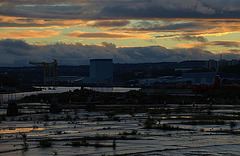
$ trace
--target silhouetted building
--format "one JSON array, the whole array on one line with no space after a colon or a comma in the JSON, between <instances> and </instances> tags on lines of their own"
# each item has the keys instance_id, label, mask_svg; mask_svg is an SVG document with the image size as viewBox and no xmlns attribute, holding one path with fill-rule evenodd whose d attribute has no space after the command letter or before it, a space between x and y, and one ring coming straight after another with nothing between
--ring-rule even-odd
<instances>
[{"instance_id":1,"label":"silhouetted building","mask_svg":"<svg viewBox=\"0 0 240 156\"><path fill-rule=\"evenodd\" d=\"M113 80L113 60L111 59L94 59L90 60L90 79L91 83L111 83Z\"/></svg>"},{"instance_id":2,"label":"silhouetted building","mask_svg":"<svg viewBox=\"0 0 240 156\"><path fill-rule=\"evenodd\" d=\"M206 67L207 69L211 69L211 70L215 71L220 67L233 66L239 64L240 64L240 60L235 59L229 60L222 59L218 61L211 59L206 62Z\"/></svg>"},{"instance_id":3,"label":"silhouetted building","mask_svg":"<svg viewBox=\"0 0 240 156\"><path fill-rule=\"evenodd\" d=\"M238 77L237 78L237 74L225 73L209 72L203 72L201 73L183 73L183 82L189 82L190 84L197 85L213 85L216 76L219 76L220 80L220 84L225 84L229 83L236 82Z\"/></svg>"},{"instance_id":4,"label":"silhouetted building","mask_svg":"<svg viewBox=\"0 0 240 156\"><path fill-rule=\"evenodd\" d=\"M200 84L209 85L213 84L214 80L214 77L218 74L215 72L205 72L203 73L183 73L183 81L185 82L189 82L190 84L194 84L195 86L195 84L199 85Z\"/></svg>"},{"instance_id":5,"label":"silhouetted building","mask_svg":"<svg viewBox=\"0 0 240 156\"><path fill-rule=\"evenodd\" d=\"M218 61L211 59L210 60L206 62L206 64L207 68L212 70L215 71L216 71L216 70L218 67Z\"/></svg>"}]
</instances>

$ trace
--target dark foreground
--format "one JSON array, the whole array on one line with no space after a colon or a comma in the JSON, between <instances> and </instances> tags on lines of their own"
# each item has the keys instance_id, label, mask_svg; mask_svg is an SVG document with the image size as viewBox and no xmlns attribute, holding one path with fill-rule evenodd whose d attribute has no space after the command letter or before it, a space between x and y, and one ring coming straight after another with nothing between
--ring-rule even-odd
<instances>
[{"instance_id":1,"label":"dark foreground","mask_svg":"<svg viewBox=\"0 0 240 156\"><path fill-rule=\"evenodd\" d=\"M240 143L239 119L240 111L240 107L237 94L222 95L215 93L213 98L212 93L195 96L172 95L159 93L131 92L119 94L101 93L89 91L77 91L69 93L50 95L40 95L37 97L29 97L22 100L21 105L19 102L19 115L15 116L1 116L0 131L0 154L3 155L214 155L238 155L240 151L239 147ZM62 108L62 112L55 114L49 112L50 105L44 101L52 96L58 97L59 103ZM88 104L94 104L94 107L87 107ZM43 103L37 102L42 99ZM234 99L229 97L233 95ZM4 114L5 109L1 111ZM89 100L91 95L91 101L86 101ZM71 97L71 100L66 98Z\"/></svg>"}]
</instances>

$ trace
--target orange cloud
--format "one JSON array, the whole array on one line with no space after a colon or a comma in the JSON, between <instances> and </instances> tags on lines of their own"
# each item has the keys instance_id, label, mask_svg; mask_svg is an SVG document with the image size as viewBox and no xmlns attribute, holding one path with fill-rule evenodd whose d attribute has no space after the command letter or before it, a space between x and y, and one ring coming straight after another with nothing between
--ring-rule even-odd
<instances>
[{"instance_id":1,"label":"orange cloud","mask_svg":"<svg viewBox=\"0 0 240 156\"><path fill-rule=\"evenodd\" d=\"M102 30L114 32L117 34L120 32L125 32L137 34L142 35L140 34L153 33L151 34L158 33L178 33L179 36L156 36L159 38L171 38L178 37L181 35L198 36L220 36L232 33L240 32L240 20L238 19L177 19L147 19L139 20L139 22L132 22L136 24L135 27L130 27L131 21L125 19L109 20L91 20L69 19L48 19L38 18L16 17L0 15L0 19L1 27L8 28L14 28L12 27L20 28L22 27L27 28L31 28L35 27L40 28L50 28L52 27L61 29L61 28L73 26L86 27L92 27L99 28ZM159 23L155 23L155 21L165 21L165 24ZM143 20L147 20L144 23ZM176 23L176 21L180 21ZM147 26L145 25L147 22Z\"/></svg>"},{"instance_id":2,"label":"orange cloud","mask_svg":"<svg viewBox=\"0 0 240 156\"><path fill-rule=\"evenodd\" d=\"M86 21L73 19L69 19L63 20L57 19L51 20L53 19L48 19L34 18L18 17L4 16L0 15L0 19L1 27L10 28L16 27L17 28L23 27L27 28L31 28L35 27L39 28L54 27L58 27L58 28L70 26L86 26L90 21Z\"/></svg>"},{"instance_id":3,"label":"orange cloud","mask_svg":"<svg viewBox=\"0 0 240 156\"><path fill-rule=\"evenodd\" d=\"M177 47L186 48L192 48L197 47L201 47L205 45L206 47L206 44L202 43L193 43L191 44L178 44Z\"/></svg>"},{"instance_id":4,"label":"orange cloud","mask_svg":"<svg viewBox=\"0 0 240 156\"><path fill-rule=\"evenodd\" d=\"M58 32L51 30L37 31L31 30L27 30L25 31L4 31L0 33L0 38L13 38L17 39L26 38L44 38L53 36L61 34L60 33L60 31L56 31Z\"/></svg>"},{"instance_id":5,"label":"orange cloud","mask_svg":"<svg viewBox=\"0 0 240 156\"><path fill-rule=\"evenodd\" d=\"M231 54L240 54L240 50L236 49L228 49L230 50L226 50L222 51L222 53Z\"/></svg>"},{"instance_id":6,"label":"orange cloud","mask_svg":"<svg viewBox=\"0 0 240 156\"><path fill-rule=\"evenodd\" d=\"M191 29L184 29L182 32L181 30L179 31L183 34L187 34L191 33L195 35L202 36L219 36L226 35L232 33L239 33L240 31L240 20L238 19L203 19L199 20L194 19L196 20L191 20L197 25Z\"/></svg>"},{"instance_id":7,"label":"orange cloud","mask_svg":"<svg viewBox=\"0 0 240 156\"><path fill-rule=\"evenodd\" d=\"M96 27L120 27L125 26L131 23L130 22L129 20L100 20L98 21L93 21L93 22L89 24L89 26Z\"/></svg>"},{"instance_id":8,"label":"orange cloud","mask_svg":"<svg viewBox=\"0 0 240 156\"><path fill-rule=\"evenodd\" d=\"M202 43L186 44L179 44L178 47L187 48L196 48L210 46L219 46L228 47L232 47L239 48L240 46L240 41L212 41L214 42Z\"/></svg>"},{"instance_id":9,"label":"orange cloud","mask_svg":"<svg viewBox=\"0 0 240 156\"><path fill-rule=\"evenodd\" d=\"M109 39L120 39L137 38L145 39L148 38L152 38L148 35L133 35L125 33L117 33L101 32L97 32L93 33L77 31L74 31L69 34L66 34L67 37L80 38L98 39L102 38Z\"/></svg>"},{"instance_id":10,"label":"orange cloud","mask_svg":"<svg viewBox=\"0 0 240 156\"><path fill-rule=\"evenodd\" d=\"M109 29L109 30L117 32L121 31L122 32L140 33L171 33L168 35L159 35L155 37L159 38L173 38L183 36L220 36L225 35L231 33L239 33L240 31L240 20L238 19L206 19L154 19L150 19L143 22L142 21L136 22L135 27L126 27ZM156 21L165 21L165 23L159 23ZM173 35L172 33L176 34L177 33L179 35Z\"/></svg>"},{"instance_id":11,"label":"orange cloud","mask_svg":"<svg viewBox=\"0 0 240 156\"><path fill-rule=\"evenodd\" d=\"M221 36L232 33L240 33L240 20L238 19L177 19L167 19L152 18L140 20L132 21L135 19L129 20L124 19L100 20L95 20L65 19L54 19L48 18L44 19L38 18L15 17L7 16L0 15L0 28L9 28L7 29L15 28L19 29L20 28L36 28L40 29L47 28L62 29L73 26L84 27L90 29L98 29L101 31L94 33L92 33L75 31L69 34L66 34L67 37L97 39L101 38L110 39L124 39L139 38L143 39L156 38L160 39L169 38L176 38L177 41L181 36L194 36L198 38L206 36ZM10 34L5 33L0 35L1 38L6 38L6 36ZM26 34L20 35L24 37L17 37L20 38L31 38ZM191 45L183 45L181 46L192 47Z\"/></svg>"}]
</instances>

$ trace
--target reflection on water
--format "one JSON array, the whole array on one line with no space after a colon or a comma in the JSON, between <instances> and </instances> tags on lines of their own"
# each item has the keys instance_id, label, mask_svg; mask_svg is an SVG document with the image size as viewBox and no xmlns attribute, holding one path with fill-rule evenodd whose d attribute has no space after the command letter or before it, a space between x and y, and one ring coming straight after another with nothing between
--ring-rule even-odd
<instances>
[{"instance_id":1,"label":"reflection on water","mask_svg":"<svg viewBox=\"0 0 240 156\"><path fill-rule=\"evenodd\" d=\"M100 92L127 92L131 90L135 90L136 91L141 89L139 88L132 88L118 87L86 87L84 88L88 89Z\"/></svg>"},{"instance_id":2,"label":"reflection on water","mask_svg":"<svg viewBox=\"0 0 240 156\"><path fill-rule=\"evenodd\" d=\"M193 117L191 116L172 116L169 118L174 119L178 119L176 118L185 119L189 119Z\"/></svg>"},{"instance_id":3,"label":"reflection on water","mask_svg":"<svg viewBox=\"0 0 240 156\"><path fill-rule=\"evenodd\" d=\"M44 128L36 128L38 129L30 128L10 128L8 129L0 129L0 134L4 134L15 133L20 133L34 131L38 131L46 129Z\"/></svg>"},{"instance_id":4,"label":"reflection on water","mask_svg":"<svg viewBox=\"0 0 240 156\"><path fill-rule=\"evenodd\" d=\"M234 154L240 152L239 148L233 149L234 145L239 146L240 136L236 135L213 132L220 129L217 128L229 129L229 125L187 125L179 124L175 125L177 120L180 123L186 120L192 120L189 115L179 114L180 120L176 114L168 115L159 114L162 116L160 124L168 124L186 129L193 129L190 131L184 130L178 131L154 129L144 129L143 127L145 122L148 117L145 113L137 113L133 116L126 114L120 114L116 115L121 120L117 121L105 115L106 112L87 112L82 110L77 113L73 111L57 114L48 114L50 121L44 121L42 120L45 114L34 114L28 115L28 120L18 120L25 116L11 117L7 117L6 121L2 121L2 130L0 130L0 136L3 138L0 141L0 153L14 154L10 152L22 146L17 146L15 142L21 142L21 138L15 138L13 134L16 133L23 132L27 134L27 142L30 146L28 152L27 150L26 155L53 155L53 150L56 149L59 151L59 155L75 155L79 154L86 155L115 155L119 154L140 155L193 155L197 153L196 151L202 152L206 149L208 150L207 154L212 155L217 154L213 152L224 152ZM98 143L107 145L111 145L113 141L112 137L118 138L116 141L116 148L108 147L94 148L96 147L74 147L65 145L74 142L80 142L82 137L88 137L87 142L93 144ZM43 138L49 138L54 139L52 147L46 148L40 148L38 141ZM73 118L77 116L78 120L63 121L60 119L69 115ZM21 150L18 150L15 155L21 155ZM102 121L95 121L101 116ZM33 126L39 127L35 129L31 128ZM86 115L90 115L87 119ZM163 120L165 119L172 119L170 120ZM82 150L80 154L80 149Z\"/></svg>"}]
</instances>

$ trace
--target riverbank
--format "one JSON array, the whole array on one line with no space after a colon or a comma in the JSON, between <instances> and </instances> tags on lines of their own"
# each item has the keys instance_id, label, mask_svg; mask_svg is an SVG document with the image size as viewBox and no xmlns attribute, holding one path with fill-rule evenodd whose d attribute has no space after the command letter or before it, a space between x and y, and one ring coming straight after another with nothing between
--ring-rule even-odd
<instances>
[{"instance_id":1,"label":"riverbank","mask_svg":"<svg viewBox=\"0 0 240 156\"><path fill-rule=\"evenodd\" d=\"M58 99L58 103L70 103L93 102L100 101L105 104L135 104L139 105L158 104L192 104L203 103L214 104L212 103L221 104L231 104L240 105L240 88L221 88L205 92L193 92L190 88L172 89L162 88L158 89L154 88L146 88L139 90L131 90L127 92L102 92L101 88L96 91L87 89L80 90L80 89L71 90L62 93L52 92L42 94L42 93L25 97L18 102L50 102L53 97Z\"/></svg>"}]
</instances>

